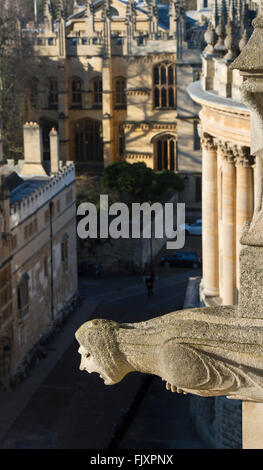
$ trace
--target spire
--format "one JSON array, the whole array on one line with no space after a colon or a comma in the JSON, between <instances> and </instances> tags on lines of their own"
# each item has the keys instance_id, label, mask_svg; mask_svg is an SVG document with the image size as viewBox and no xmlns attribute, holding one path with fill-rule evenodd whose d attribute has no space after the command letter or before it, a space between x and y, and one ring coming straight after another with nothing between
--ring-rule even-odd
<instances>
[{"instance_id":1,"label":"spire","mask_svg":"<svg viewBox=\"0 0 263 470\"><path fill-rule=\"evenodd\" d=\"M103 30L104 51L104 57L108 59L111 55L111 6L112 0L105 0L103 8L102 17L104 21Z\"/></svg>"},{"instance_id":2,"label":"spire","mask_svg":"<svg viewBox=\"0 0 263 470\"><path fill-rule=\"evenodd\" d=\"M229 20L233 22L234 24L236 16L236 11L234 3L234 0L230 0L229 13Z\"/></svg>"},{"instance_id":3,"label":"spire","mask_svg":"<svg viewBox=\"0 0 263 470\"><path fill-rule=\"evenodd\" d=\"M216 43L215 47L215 51L221 55L221 56L225 54L227 52L224 42L226 35L226 29L223 20L222 16L219 17L219 22L217 26L215 31L218 37L217 43Z\"/></svg>"},{"instance_id":4,"label":"spire","mask_svg":"<svg viewBox=\"0 0 263 470\"><path fill-rule=\"evenodd\" d=\"M64 18L64 5L63 0L58 0L57 7L57 16L56 14L57 20L63 19L61 18Z\"/></svg>"},{"instance_id":5,"label":"spire","mask_svg":"<svg viewBox=\"0 0 263 470\"><path fill-rule=\"evenodd\" d=\"M214 28L216 28L218 23L219 17L218 11L218 7L217 0L214 0L212 12L212 15L211 20L213 24Z\"/></svg>"},{"instance_id":6,"label":"spire","mask_svg":"<svg viewBox=\"0 0 263 470\"><path fill-rule=\"evenodd\" d=\"M154 34L158 32L158 9L157 5L156 0L149 0L148 2L148 6L147 13L149 24L149 33L153 33Z\"/></svg>"},{"instance_id":7,"label":"spire","mask_svg":"<svg viewBox=\"0 0 263 470\"><path fill-rule=\"evenodd\" d=\"M241 51L247 43L251 35L251 25L249 21L249 9L247 3L243 5L242 13L240 21L240 28L242 33L241 35L241 39L239 43L240 52Z\"/></svg>"},{"instance_id":8,"label":"spire","mask_svg":"<svg viewBox=\"0 0 263 470\"><path fill-rule=\"evenodd\" d=\"M226 61L230 61L234 60L237 55L237 50L235 38L235 31L234 22L233 22L230 17L226 26L227 34L227 35L225 39L224 44L227 50L227 52L224 58Z\"/></svg>"},{"instance_id":9,"label":"spire","mask_svg":"<svg viewBox=\"0 0 263 470\"><path fill-rule=\"evenodd\" d=\"M77 0L74 0L73 7L73 12L74 14L78 12L79 10L79 6Z\"/></svg>"},{"instance_id":10,"label":"spire","mask_svg":"<svg viewBox=\"0 0 263 470\"><path fill-rule=\"evenodd\" d=\"M43 11L43 17L45 28L46 30L51 31L52 29L52 17L51 8L51 4L50 0L44 0Z\"/></svg>"},{"instance_id":11,"label":"spire","mask_svg":"<svg viewBox=\"0 0 263 470\"><path fill-rule=\"evenodd\" d=\"M226 0L222 0L221 7L221 15L223 24L226 25L228 20L228 15L227 11Z\"/></svg>"},{"instance_id":12,"label":"spire","mask_svg":"<svg viewBox=\"0 0 263 470\"><path fill-rule=\"evenodd\" d=\"M169 0L169 35L174 38L176 37L177 29L177 22L179 15L179 9L176 0Z\"/></svg>"},{"instance_id":13,"label":"spire","mask_svg":"<svg viewBox=\"0 0 263 470\"><path fill-rule=\"evenodd\" d=\"M86 11L85 12L85 17L89 17L92 16L94 8L93 9L93 5L92 0L85 0Z\"/></svg>"},{"instance_id":14,"label":"spire","mask_svg":"<svg viewBox=\"0 0 263 470\"><path fill-rule=\"evenodd\" d=\"M125 20L126 28L126 52L129 56L130 55L132 50L132 41L134 37L134 33L136 29L136 6L134 0L128 0L126 6L126 22Z\"/></svg>"}]
</instances>

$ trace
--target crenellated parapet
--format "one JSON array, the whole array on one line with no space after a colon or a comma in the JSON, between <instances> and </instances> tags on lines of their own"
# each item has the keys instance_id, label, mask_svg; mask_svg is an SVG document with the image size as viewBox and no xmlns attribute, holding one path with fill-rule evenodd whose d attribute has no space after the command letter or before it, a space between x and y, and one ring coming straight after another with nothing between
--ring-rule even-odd
<instances>
[{"instance_id":1,"label":"crenellated parapet","mask_svg":"<svg viewBox=\"0 0 263 470\"><path fill-rule=\"evenodd\" d=\"M30 191L29 195L21 198L16 203L16 197L21 190L20 186L11 192L10 197L10 229L14 228L24 220L33 214L40 208L47 203L57 194L75 181L75 166L72 162L68 162L68 164L59 169L58 173L51 177L42 180L35 190ZM24 184L26 185L26 179Z\"/></svg>"}]
</instances>

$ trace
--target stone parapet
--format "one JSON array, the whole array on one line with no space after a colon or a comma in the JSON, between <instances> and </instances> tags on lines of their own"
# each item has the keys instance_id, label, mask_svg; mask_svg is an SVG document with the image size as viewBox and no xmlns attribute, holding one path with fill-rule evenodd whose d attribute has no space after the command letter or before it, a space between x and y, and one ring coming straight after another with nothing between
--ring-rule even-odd
<instances>
[{"instance_id":1,"label":"stone parapet","mask_svg":"<svg viewBox=\"0 0 263 470\"><path fill-rule=\"evenodd\" d=\"M36 212L41 207L46 204L57 194L63 189L71 184L75 182L75 167L73 163L70 163L64 167L54 176L50 178L43 179L43 183L28 195L17 202L11 204L10 211L10 230L15 227L28 217ZM21 190L21 185L12 192L11 197L16 193L14 192Z\"/></svg>"}]
</instances>

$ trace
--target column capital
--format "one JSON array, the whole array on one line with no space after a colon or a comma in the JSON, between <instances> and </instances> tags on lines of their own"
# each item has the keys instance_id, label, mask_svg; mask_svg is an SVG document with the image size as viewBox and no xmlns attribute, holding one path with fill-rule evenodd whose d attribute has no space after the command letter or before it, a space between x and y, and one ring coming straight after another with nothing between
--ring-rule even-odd
<instances>
[{"instance_id":1,"label":"column capital","mask_svg":"<svg viewBox=\"0 0 263 470\"><path fill-rule=\"evenodd\" d=\"M235 161L235 157L232 146L227 142L225 141L218 140L217 142L219 151L221 154L223 160L228 163L234 163Z\"/></svg>"},{"instance_id":2,"label":"column capital","mask_svg":"<svg viewBox=\"0 0 263 470\"><path fill-rule=\"evenodd\" d=\"M254 157L250 154L250 150L249 147L234 145L232 147L233 154L235 159L235 163L236 167L247 167L245 168L251 167L254 163Z\"/></svg>"},{"instance_id":3,"label":"column capital","mask_svg":"<svg viewBox=\"0 0 263 470\"><path fill-rule=\"evenodd\" d=\"M202 129L204 128L200 125L198 125L198 132L200 139L202 148L209 151L216 151L217 147L215 139L209 134Z\"/></svg>"}]
</instances>

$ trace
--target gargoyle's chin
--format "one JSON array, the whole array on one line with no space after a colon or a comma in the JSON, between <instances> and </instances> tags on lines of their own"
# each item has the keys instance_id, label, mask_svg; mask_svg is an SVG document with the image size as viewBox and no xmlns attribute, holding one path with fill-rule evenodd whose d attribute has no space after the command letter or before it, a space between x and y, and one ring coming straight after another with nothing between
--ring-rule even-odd
<instances>
[{"instance_id":1,"label":"gargoyle's chin","mask_svg":"<svg viewBox=\"0 0 263 470\"><path fill-rule=\"evenodd\" d=\"M114 385L116 382L111 379L107 377L108 378L105 378L101 376L100 377L104 380L104 384L107 385Z\"/></svg>"}]
</instances>

